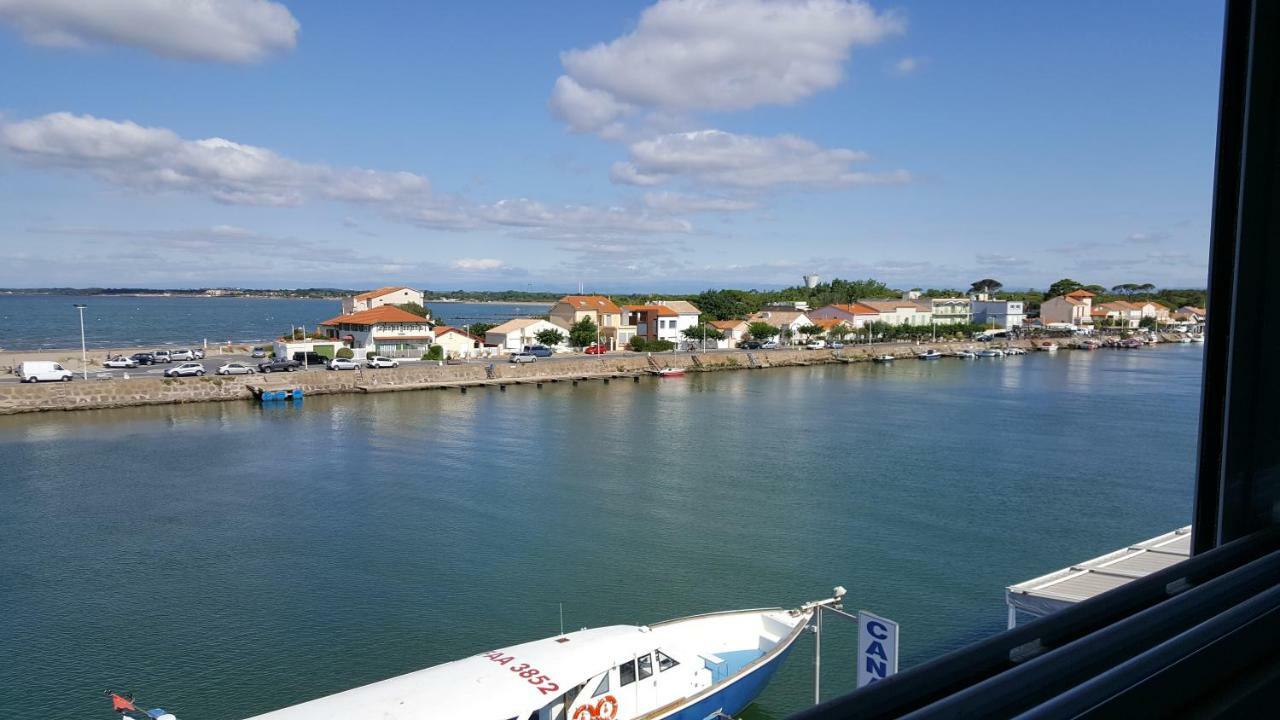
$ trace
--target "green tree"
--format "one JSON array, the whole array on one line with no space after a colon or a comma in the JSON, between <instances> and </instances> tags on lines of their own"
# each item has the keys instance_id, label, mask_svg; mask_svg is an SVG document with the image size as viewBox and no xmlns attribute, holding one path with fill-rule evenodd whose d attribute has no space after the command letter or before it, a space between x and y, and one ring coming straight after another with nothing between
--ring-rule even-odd
<instances>
[{"instance_id":1,"label":"green tree","mask_svg":"<svg viewBox=\"0 0 1280 720\"><path fill-rule=\"evenodd\" d=\"M442 346L438 345L432 345L426 353L422 357L422 359L439 361L444 359L444 350Z\"/></svg>"},{"instance_id":2,"label":"green tree","mask_svg":"<svg viewBox=\"0 0 1280 720\"><path fill-rule=\"evenodd\" d=\"M762 302L758 293L740 290L723 289L704 291L691 300L699 309L705 318L722 320L742 317L757 310Z\"/></svg>"},{"instance_id":3,"label":"green tree","mask_svg":"<svg viewBox=\"0 0 1280 720\"><path fill-rule=\"evenodd\" d=\"M354 357L354 353L352 349L347 347L343 347L336 351L336 358L343 359L350 359Z\"/></svg>"},{"instance_id":4,"label":"green tree","mask_svg":"<svg viewBox=\"0 0 1280 720\"><path fill-rule=\"evenodd\" d=\"M857 330L846 324L842 323L832 327L826 333L829 339L836 341L841 341L848 337L856 335Z\"/></svg>"},{"instance_id":5,"label":"green tree","mask_svg":"<svg viewBox=\"0 0 1280 720\"><path fill-rule=\"evenodd\" d=\"M580 348L593 344L597 341L598 328L595 322L588 316L576 322L572 325L569 331L569 337L570 343L573 347Z\"/></svg>"},{"instance_id":6,"label":"green tree","mask_svg":"<svg viewBox=\"0 0 1280 720\"><path fill-rule=\"evenodd\" d=\"M558 345L564 342L566 336L560 330L548 328L537 332L534 336L538 343L550 347Z\"/></svg>"},{"instance_id":7,"label":"green tree","mask_svg":"<svg viewBox=\"0 0 1280 720\"><path fill-rule=\"evenodd\" d=\"M1065 295L1076 290L1084 288L1082 284L1070 278L1064 278L1057 281L1050 286L1046 294L1045 299L1058 296Z\"/></svg>"},{"instance_id":8,"label":"green tree","mask_svg":"<svg viewBox=\"0 0 1280 720\"><path fill-rule=\"evenodd\" d=\"M814 324L807 324L799 327L798 331L808 340L818 335L820 335L824 332L822 327Z\"/></svg>"},{"instance_id":9,"label":"green tree","mask_svg":"<svg viewBox=\"0 0 1280 720\"><path fill-rule=\"evenodd\" d=\"M723 333L717 329L707 324L703 323L686 329L682 331L682 335L686 338L693 341L710 340L719 340L724 338Z\"/></svg>"},{"instance_id":10,"label":"green tree","mask_svg":"<svg viewBox=\"0 0 1280 720\"><path fill-rule=\"evenodd\" d=\"M759 341L764 341L779 335L779 329L765 322L757 321L749 324L748 329L748 333L752 339Z\"/></svg>"},{"instance_id":11,"label":"green tree","mask_svg":"<svg viewBox=\"0 0 1280 720\"><path fill-rule=\"evenodd\" d=\"M999 291L1004 285L997 280L990 278L984 278L971 284L970 291L976 293L984 293L993 294Z\"/></svg>"},{"instance_id":12,"label":"green tree","mask_svg":"<svg viewBox=\"0 0 1280 720\"><path fill-rule=\"evenodd\" d=\"M483 339L486 333L491 329L497 326L498 324L481 322L471 323L468 327L468 332L477 337Z\"/></svg>"},{"instance_id":13,"label":"green tree","mask_svg":"<svg viewBox=\"0 0 1280 720\"><path fill-rule=\"evenodd\" d=\"M1143 316L1139 322L1139 327L1151 330L1158 330L1158 325L1157 318L1153 316Z\"/></svg>"},{"instance_id":14,"label":"green tree","mask_svg":"<svg viewBox=\"0 0 1280 720\"><path fill-rule=\"evenodd\" d=\"M423 318L429 317L429 311L423 306L417 303L409 303L396 304L396 307Z\"/></svg>"}]
</instances>

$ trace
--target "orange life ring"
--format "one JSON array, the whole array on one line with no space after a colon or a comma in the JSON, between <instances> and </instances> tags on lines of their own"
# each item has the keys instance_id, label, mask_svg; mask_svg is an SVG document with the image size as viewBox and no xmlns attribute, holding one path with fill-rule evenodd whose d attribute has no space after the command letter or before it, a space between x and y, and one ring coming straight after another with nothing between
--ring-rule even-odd
<instances>
[{"instance_id":1,"label":"orange life ring","mask_svg":"<svg viewBox=\"0 0 1280 720\"><path fill-rule=\"evenodd\" d=\"M594 710L595 717L601 720L612 720L616 717L618 709L618 702L614 696L610 695L606 695L596 703ZM607 715L605 707L607 703Z\"/></svg>"},{"instance_id":2,"label":"orange life ring","mask_svg":"<svg viewBox=\"0 0 1280 720\"><path fill-rule=\"evenodd\" d=\"M597 717L595 711L591 705L587 704L584 704L575 709L571 717L572 720L593 720Z\"/></svg>"}]
</instances>

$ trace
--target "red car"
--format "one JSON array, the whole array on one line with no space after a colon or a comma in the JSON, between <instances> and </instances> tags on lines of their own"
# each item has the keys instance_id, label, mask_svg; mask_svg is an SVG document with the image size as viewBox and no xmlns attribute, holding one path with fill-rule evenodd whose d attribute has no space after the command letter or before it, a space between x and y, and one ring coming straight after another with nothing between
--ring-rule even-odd
<instances>
[{"instance_id":1,"label":"red car","mask_svg":"<svg viewBox=\"0 0 1280 720\"><path fill-rule=\"evenodd\" d=\"M604 354L608 351L606 346L598 344L592 344L585 349L585 354L600 355Z\"/></svg>"}]
</instances>

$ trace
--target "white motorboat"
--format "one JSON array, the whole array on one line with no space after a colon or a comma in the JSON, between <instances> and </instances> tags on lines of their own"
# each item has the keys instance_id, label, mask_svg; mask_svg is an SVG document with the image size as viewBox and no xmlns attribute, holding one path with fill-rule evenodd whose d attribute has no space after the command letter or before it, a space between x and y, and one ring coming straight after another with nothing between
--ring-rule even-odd
<instances>
[{"instance_id":1,"label":"white motorboat","mask_svg":"<svg viewBox=\"0 0 1280 720\"><path fill-rule=\"evenodd\" d=\"M1188 335L1190 342L1195 343L1203 343L1205 340L1203 334L1196 333Z\"/></svg>"},{"instance_id":2,"label":"white motorboat","mask_svg":"<svg viewBox=\"0 0 1280 720\"><path fill-rule=\"evenodd\" d=\"M917 358L921 360L934 360L943 357L942 353L941 353L935 349L927 349L927 350L917 355Z\"/></svg>"},{"instance_id":3,"label":"white motorboat","mask_svg":"<svg viewBox=\"0 0 1280 720\"><path fill-rule=\"evenodd\" d=\"M962 349L960 350L956 350L950 353L949 356L964 359L972 359L976 358L976 354L969 350Z\"/></svg>"},{"instance_id":4,"label":"white motorboat","mask_svg":"<svg viewBox=\"0 0 1280 720\"><path fill-rule=\"evenodd\" d=\"M1018 347L1010 347L1004 349L1004 353L1008 356L1020 356L1026 354L1026 350Z\"/></svg>"},{"instance_id":5,"label":"white motorboat","mask_svg":"<svg viewBox=\"0 0 1280 720\"><path fill-rule=\"evenodd\" d=\"M679 377L685 375L686 371L685 368L679 367L665 367L665 368L653 370L652 373L661 377Z\"/></svg>"},{"instance_id":6,"label":"white motorboat","mask_svg":"<svg viewBox=\"0 0 1280 720\"><path fill-rule=\"evenodd\" d=\"M888 354L883 354L874 357L872 362L881 363L892 363L896 359L894 355Z\"/></svg>"},{"instance_id":7,"label":"white motorboat","mask_svg":"<svg viewBox=\"0 0 1280 720\"><path fill-rule=\"evenodd\" d=\"M1056 342L1046 341L1035 346L1037 350L1052 353L1056 353L1059 348L1058 344Z\"/></svg>"},{"instance_id":8,"label":"white motorboat","mask_svg":"<svg viewBox=\"0 0 1280 720\"><path fill-rule=\"evenodd\" d=\"M251 720L329 720L333 718L379 718L385 720L424 720L430 718L469 718L535 720L700 720L738 715L766 686L812 618L817 604L839 603L844 590L839 587L835 598L792 609L771 608L710 613L643 626L621 625L582 630L486 652L260 715Z\"/></svg>"},{"instance_id":9,"label":"white motorboat","mask_svg":"<svg viewBox=\"0 0 1280 720\"><path fill-rule=\"evenodd\" d=\"M1003 358L1005 355L1004 351L996 348L983 348L976 353L978 357L991 358Z\"/></svg>"}]
</instances>

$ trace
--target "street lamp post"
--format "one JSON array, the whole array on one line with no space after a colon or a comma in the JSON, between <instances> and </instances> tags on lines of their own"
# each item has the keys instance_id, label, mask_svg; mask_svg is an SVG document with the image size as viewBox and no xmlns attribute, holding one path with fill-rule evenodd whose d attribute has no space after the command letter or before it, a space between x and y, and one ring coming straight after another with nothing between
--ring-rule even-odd
<instances>
[{"instance_id":1,"label":"street lamp post","mask_svg":"<svg viewBox=\"0 0 1280 720\"><path fill-rule=\"evenodd\" d=\"M79 313L80 330L82 350L82 375L83 379L87 380L87 351L85 338L84 321L84 316L83 312L87 305L83 304L73 304Z\"/></svg>"}]
</instances>

